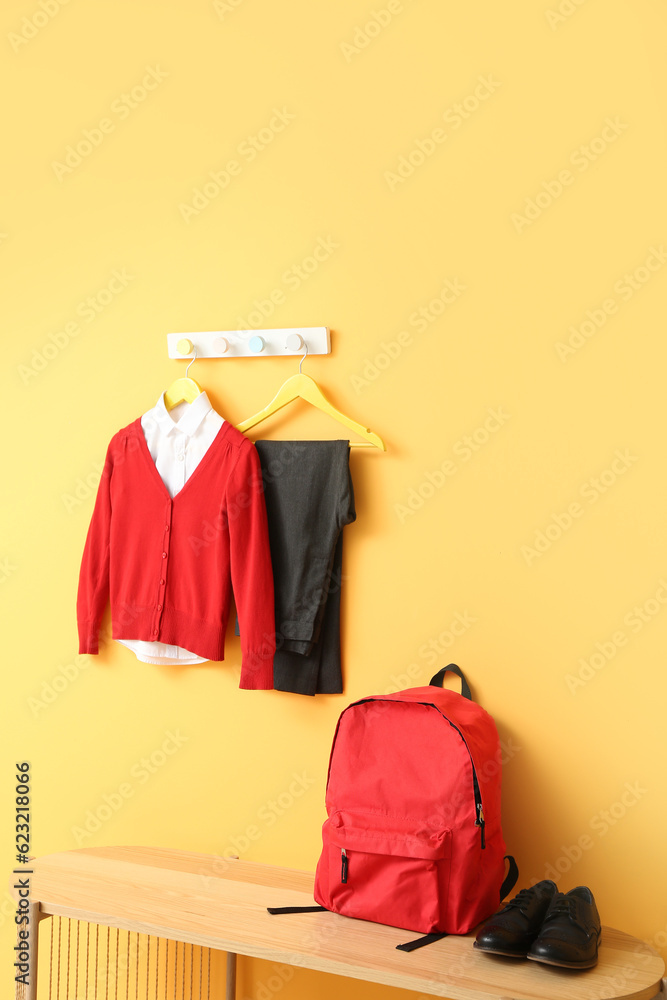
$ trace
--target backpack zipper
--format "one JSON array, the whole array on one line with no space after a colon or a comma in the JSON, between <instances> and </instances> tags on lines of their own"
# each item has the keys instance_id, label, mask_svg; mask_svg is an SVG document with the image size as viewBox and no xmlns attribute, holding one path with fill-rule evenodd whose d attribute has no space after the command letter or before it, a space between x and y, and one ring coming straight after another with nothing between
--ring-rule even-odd
<instances>
[{"instance_id":1,"label":"backpack zipper","mask_svg":"<svg viewBox=\"0 0 667 1000\"><path fill-rule=\"evenodd\" d=\"M480 843L481 849L485 849L486 845L485 840L485 821L483 809L483 805L475 766L470 749L460 730L435 706L433 706L452 727L458 732L461 739L469 754L471 764L473 779L473 790L475 806L475 826L480 827Z\"/></svg>"},{"instance_id":2,"label":"backpack zipper","mask_svg":"<svg viewBox=\"0 0 667 1000\"><path fill-rule=\"evenodd\" d=\"M348 859L346 851L343 847L341 850L341 883L347 883L348 877Z\"/></svg>"},{"instance_id":3,"label":"backpack zipper","mask_svg":"<svg viewBox=\"0 0 667 1000\"><path fill-rule=\"evenodd\" d=\"M481 844L481 848L485 850L485 823L482 803L480 799L476 804L477 819L476 817L475 825L480 827Z\"/></svg>"}]
</instances>

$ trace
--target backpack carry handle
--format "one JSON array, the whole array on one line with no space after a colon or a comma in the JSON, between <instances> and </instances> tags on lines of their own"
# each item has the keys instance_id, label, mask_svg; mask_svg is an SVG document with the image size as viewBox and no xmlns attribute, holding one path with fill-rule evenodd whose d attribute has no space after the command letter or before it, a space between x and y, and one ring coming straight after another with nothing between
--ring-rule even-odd
<instances>
[{"instance_id":1,"label":"backpack carry handle","mask_svg":"<svg viewBox=\"0 0 667 1000\"><path fill-rule=\"evenodd\" d=\"M429 686L443 687L444 676L448 672L456 673L461 680L461 695L469 700L473 701L470 688L466 679L461 669L455 663L451 663L441 669L430 679Z\"/></svg>"}]
</instances>

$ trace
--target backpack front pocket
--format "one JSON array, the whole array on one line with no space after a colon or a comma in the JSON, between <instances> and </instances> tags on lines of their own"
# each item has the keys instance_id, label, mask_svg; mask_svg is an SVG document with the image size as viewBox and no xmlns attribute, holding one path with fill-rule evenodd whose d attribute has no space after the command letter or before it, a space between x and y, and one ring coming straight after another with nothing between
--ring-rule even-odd
<instances>
[{"instance_id":1,"label":"backpack front pocket","mask_svg":"<svg viewBox=\"0 0 667 1000\"><path fill-rule=\"evenodd\" d=\"M325 865L318 866L316 889L318 901L329 909L341 914L426 933L436 930L442 902L446 897L449 880L451 833L449 829L416 828L414 823L401 818L372 816L363 817L336 812L323 826Z\"/></svg>"}]
</instances>

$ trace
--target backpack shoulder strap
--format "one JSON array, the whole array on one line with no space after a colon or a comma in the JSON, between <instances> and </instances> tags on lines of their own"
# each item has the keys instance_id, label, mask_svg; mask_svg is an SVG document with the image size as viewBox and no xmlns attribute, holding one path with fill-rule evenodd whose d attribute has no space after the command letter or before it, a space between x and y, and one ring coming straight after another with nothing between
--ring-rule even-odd
<instances>
[{"instance_id":1,"label":"backpack shoulder strap","mask_svg":"<svg viewBox=\"0 0 667 1000\"><path fill-rule=\"evenodd\" d=\"M515 885L518 879L519 873L518 867L513 856L507 854L505 858L508 862L508 871L502 884L500 891L500 900L503 900Z\"/></svg>"}]
</instances>

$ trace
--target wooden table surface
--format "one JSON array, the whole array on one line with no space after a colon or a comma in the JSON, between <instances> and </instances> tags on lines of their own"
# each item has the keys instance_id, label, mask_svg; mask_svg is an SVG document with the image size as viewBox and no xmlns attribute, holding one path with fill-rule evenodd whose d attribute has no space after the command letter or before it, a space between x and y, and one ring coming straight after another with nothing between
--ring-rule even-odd
<instances>
[{"instance_id":1,"label":"wooden table surface","mask_svg":"<svg viewBox=\"0 0 667 1000\"><path fill-rule=\"evenodd\" d=\"M598 966L588 971L562 970L532 962L485 955L472 948L473 935L451 936L411 953L396 951L396 945L420 936L411 932L325 912L271 916L266 906L313 905L313 875L306 872L188 852L155 848L110 847L80 849L32 859L31 898L40 902L41 911L248 956L460 1000L610 1000L616 998L649 1000L658 993L665 966L660 956L646 944L618 930L603 927Z\"/></svg>"}]
</instances>

